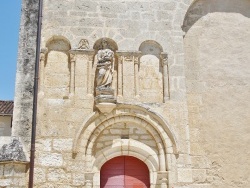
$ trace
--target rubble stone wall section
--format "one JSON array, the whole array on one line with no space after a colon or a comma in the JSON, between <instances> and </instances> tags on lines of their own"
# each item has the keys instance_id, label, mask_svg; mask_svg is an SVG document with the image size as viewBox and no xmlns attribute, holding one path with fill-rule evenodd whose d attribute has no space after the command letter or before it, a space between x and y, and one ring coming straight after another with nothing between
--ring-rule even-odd
<instances>
[{"instance_id":1,"label":"rubble stone wall section","mask_svg":"<svg viewBox=\"0 0 250 188\"><path fill-rule=\"evenodd\" d=\"M32 118L33 100L33 93L34 77L35 65L36 45L37 33L38 11L38 0L30 0L28 1L22 1L21 21L20 25L19 38L18 54L16 75L15 96L14 100L15 102L13 116L13 122L12 135L16 137L20 137L22 143L26 152L29 152L29 148L30 142Z\"/></svg>"}]
</instances>

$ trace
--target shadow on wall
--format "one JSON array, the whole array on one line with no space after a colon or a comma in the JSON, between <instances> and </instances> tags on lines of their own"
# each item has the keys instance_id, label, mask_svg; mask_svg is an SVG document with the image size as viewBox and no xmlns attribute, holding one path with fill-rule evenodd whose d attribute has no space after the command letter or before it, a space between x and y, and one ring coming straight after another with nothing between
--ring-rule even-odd
<instances>
[{"instance_id":1,"label":"shadow on wall","mask_svg":"<svg viewBox=\"0 0 250 188\"><path fill-rule=\"evenodd\" d=\"M191 5L186 14L185 17L182 28L184 32L188 32L189 29L201 18L206 15L210 13L219 12L233 13L237 13L241 14L246 17L250 18L250 0L197 0Z\"/></svg>"}]
</instances>

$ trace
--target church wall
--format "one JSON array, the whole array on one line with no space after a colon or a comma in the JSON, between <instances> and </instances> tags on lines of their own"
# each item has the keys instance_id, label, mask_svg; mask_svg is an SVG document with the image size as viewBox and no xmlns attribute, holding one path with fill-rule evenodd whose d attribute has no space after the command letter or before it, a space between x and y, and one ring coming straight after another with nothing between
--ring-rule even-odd
<instances>
[{"instance_id":1,"label":"church wall","mask_svg":"<svg viewBox=\"0 0 250 188\"><path fill-rule=\"evenodd\" d=\"M240 146L241 141L236 140L232 133L237 132L239 136L247 127L243 126L235 131L239 121L245 126L247 113L242 110L247 107L243 100L246 96L245 92L247 76L248 40L247 28L249 24L248 1L244 0L242 4L235 9L236 1L217 2L182 0L177 1L149 0L134 1L100 0L91 1L73 0L44 0L39 80L38 111L34 187L40 188L55 187L87 187L100 187L100 169L104 162L119 155L131 155L145 162L149 169L151 187L184 188L188 187L201 188L231 186L239 186L246 187L249 183L243 171L228 174L231 168L237 169L233 149ZM13 135L20 137L27 151L29 147L29 142L32 102L30 87L33 83L32 73L34 69L31 62L19 67L17 73L17 90L13 126ZM115 53L114 61L113 88L117 103L111 112L103 113L96 105L96 53L104 39ZM35 45L35 23L27 26L30 30L20 32L21 42L26 40L21 37L31 34L26 47L21 46L20 50L29 49L28 44ZM34 5L24 3L23 7L30 6L31 13L36 9ZM86 44L82 47L79 43L83 38ZM23 23L27 21L26 15L23 11ZM19 58L23 59L26 53L20 53ZM239 33L243 33L237 39L233 38ZM243 137L243 142L247 143L247 137ZM28 62L32 61L33 56L29 56ZM232 109L239 106L229 113L226 109ZM228 136L235 142L229 143ZM237 58L240 52L242 59ZM238 27L234 25L240 20ZM27 79L26 85L21 83ZM150 79L144 79L149 74ZM225 93L235 94L226 96ZM244 155L238 157L245 159Z\"/></svg>"},{"instance_id":2,"label":"church wall","mask_svg":"<svg viewBox=\"0 0 250 188\"><path fill-rule=\"evenodd\" d=\"M249 136L249 85L250 35L250 1L245 0L239 1L228 0L226 1L216 1L210 2L202 0L192 5L184 22L184 30L187 32L184 39L186 67L187 98L189 115L190 137L190 145L193 174L193 180L200 186L210 184L212 188L231 187L247 187L250 185L249 176L249 153L248 148Z\"/></svg>"},{"instance_id":3,"label":"church wall","mask_svg":"<svg viewBox=\"0 0 250 188\"><path fill-rule=\"evenodd\" d=\"M165 156L166 165L168 170L164 173L156 175L152 172L151 182L153 187L157 187L165 181L169 186L192 182L189 152L189 141L187 121L187 113L185 97L185 87L182 39L182 32L181 27L174 24L175 18L171 15L179 8L179 3L174 1L168 2L161 1L157 2L143 1L138 2L128 1L80 1L44 1L44 14L42 34L42 56L40 73L46 82L53 85L46 80L46 69L54 63L49 59L57 56L52 56L48 47L48 41L57 41L63 38L68 41L71 47L69 51L68 69L70 80L64 83L68 85L69 93L62 96L48 95L48 89L45 82L40 81L38 122L37 131L36 171L39 178L34 182L37 187L56 185L79 186L91 187L88 183L95 187L99 187L98 169L92 167L89 161L94 160L94 156L98 159L99 154L94 152L102 149L108 159L111 147L116 146L115 140L120 139L124 131L112 129L113 125L104 129L103 134L98 136L92 149L93 153L85 155L84 142L89 133L84 133L77 148L79 151L72 156L72 144L85 120L91 113L98 111L94 103L95 89L95 71L94 62L96 52L93 48L100 38L112 39L116 44L118 48L115 52L115 76L113 85L118 103L141 105L157 113L167 121L178 139L178 158L172 147L164 149L166 153L159 155L159 146L155 146L159 139L157 134L149 133L138 125L130 123L128 127L138 129L138 133L131 131L129 139L141 142L144 148L152 147L157 156ZM148 48L152 47L156 52L139 54L139 46L146 41L150 41ZM78 49L78 44L81 39L88 40L89 49ZM130 146L135 148L131 155L137 155L142 158L141 154L135 154L137 142L131 142ZM103 140L107 140L107 148L98 148ZM150 80L141 77L150 73ZM158 84L150 86L149 81ZM160 47L153 48L157 42ZM123 148L128 147L125 142ZM169 139L166 135L163 139ZM165 75L165 86L163 81ZM119 85L121 79L123 84ZM140 136L141 131L145 133ZM59 71L58 67L54 72ZM133 112L135 117L137 112ZM119 153L115 149L114 153ZM147 90L148 86L152 87ZM122 68L118 67L122 64ZM149 94L156 96L155 98Z\"/></svg>"}]
</instances>

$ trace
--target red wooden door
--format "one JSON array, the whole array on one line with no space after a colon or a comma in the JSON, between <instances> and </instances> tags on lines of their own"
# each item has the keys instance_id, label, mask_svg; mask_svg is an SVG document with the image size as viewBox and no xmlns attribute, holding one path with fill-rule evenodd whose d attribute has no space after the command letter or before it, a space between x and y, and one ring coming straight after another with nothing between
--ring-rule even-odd
<instances>
[{"instance_id":1,"label":"red wooden door","mask_svg":"<svg viewBox=\"0 0 250 188\"><path fill-rule=\"evenodd\" d=\"M128 156L120 156L112 159L108 161L102 166L101 171L101 188L148 188L150 187L149 176L149 171L146 165L140 160L136 158Z\"/></svg>"}]
</instances>

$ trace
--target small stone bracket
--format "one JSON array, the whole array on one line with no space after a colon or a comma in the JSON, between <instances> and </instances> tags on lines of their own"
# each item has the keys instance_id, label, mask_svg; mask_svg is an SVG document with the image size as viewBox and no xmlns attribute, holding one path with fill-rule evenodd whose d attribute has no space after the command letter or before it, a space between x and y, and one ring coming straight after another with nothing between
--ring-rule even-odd
<instances>
[{"instance_id":1,"label":"small stone bracket","mask_svg":"<svg viewBox=\"0 0 250 188\"><path fill-rule=\"evenodd\" d=\"M113 111L113 110L116 106L116 104L112 103L98 103L97 105L96 103L96 107L100 110L101 113L107 114Z\"/></svg>"}]
</instances>

